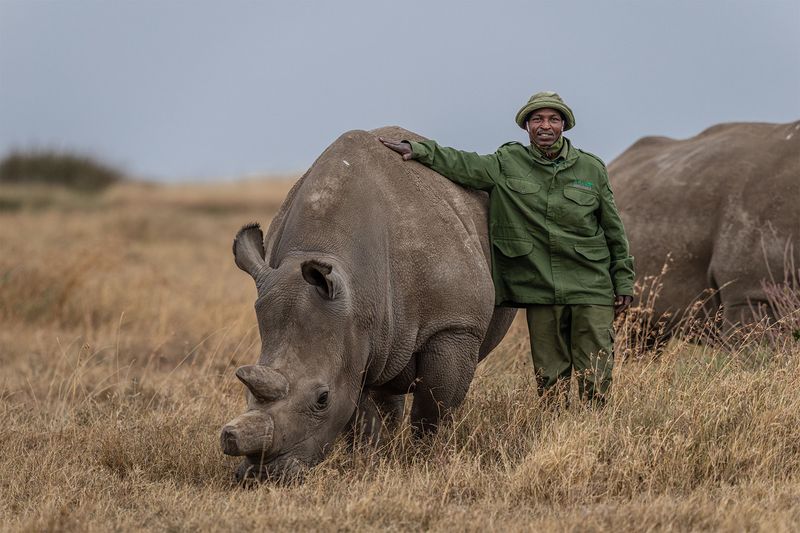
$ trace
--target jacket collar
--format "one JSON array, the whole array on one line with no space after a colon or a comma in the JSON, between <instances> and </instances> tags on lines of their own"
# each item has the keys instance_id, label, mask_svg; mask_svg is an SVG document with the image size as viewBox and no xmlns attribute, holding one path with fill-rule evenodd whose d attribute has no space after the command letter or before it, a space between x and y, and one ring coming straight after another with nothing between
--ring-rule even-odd
<instances>
[{"instance_id":1,"label":"jacket collar","mask_svg":"<svg viewBox=\"0 0 800 533\"><path fill-rule=\"evenodd\" d=\"M527 149L535 161L541 164L548 165L565 162L566 166L570 166L576 162L579 157L578 150L572 146L571 142L568 138L564 137L564 144L559 154L555 159L551 160L544 157L536 147L531 144L527 145Z\"/></svg>"}]
</instances>

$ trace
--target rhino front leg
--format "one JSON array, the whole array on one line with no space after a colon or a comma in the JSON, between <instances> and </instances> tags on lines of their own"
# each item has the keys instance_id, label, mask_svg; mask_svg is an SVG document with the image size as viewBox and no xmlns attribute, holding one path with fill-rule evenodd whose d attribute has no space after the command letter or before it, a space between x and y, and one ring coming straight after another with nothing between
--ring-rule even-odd
<instances>
[{"instance_id":1,"label":"rhino front leg","mask_svg":"<svg viewBox=\"0 0 800 533\"><path fill-rule=\"evenodd\" d=\"M393 430L402 419L405 395L398 395L376 390L372 390L363 392L359 404L358 409L351 422L351 430L356 438L373 445L378 445L387 432Z\"/></svg>"},{"instance_id":2,"label":"rhino front leg","mask_svg":"<svg viewBox=\"0 0 800 533\"><path fill-rule=\"evenodd\" d=\"M414 398L411 413L411 422L415 433L420 434L436 431L441 421L445 421L450 417L452 410L460 405L465 397L477 366L481 339L472 334L461 331L448 330L437 334L428 341L423 349L417 352L417 380L413 390Z\"/></svg>"}]
</instances>

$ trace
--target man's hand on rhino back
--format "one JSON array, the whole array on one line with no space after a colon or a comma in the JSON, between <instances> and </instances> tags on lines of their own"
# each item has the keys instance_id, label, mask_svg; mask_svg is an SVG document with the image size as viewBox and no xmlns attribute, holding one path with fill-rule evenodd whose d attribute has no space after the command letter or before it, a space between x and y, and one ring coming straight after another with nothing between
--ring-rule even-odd
<instances>
[{"instance_id":1,"label":"man's hand on rhino back","mask_svg":"<svg viewBox=\"0 0 800 533\"><path fill-rule=\"evenodd\" d=\"M384 145L398 153L402 156L403 160L407 160L411 159L412 155L412 151L411 146L409 143L392 139L385 139L379 136L379 139Z\"/></svg>"}]
</instances>

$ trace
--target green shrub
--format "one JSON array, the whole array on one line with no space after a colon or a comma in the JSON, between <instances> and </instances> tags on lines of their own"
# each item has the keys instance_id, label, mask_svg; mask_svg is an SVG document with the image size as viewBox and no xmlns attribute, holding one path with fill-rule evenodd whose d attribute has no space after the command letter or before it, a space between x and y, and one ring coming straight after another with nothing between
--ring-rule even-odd
<instances>
[{"instance_id":1,"label":"green shrub","mask_svg":"<svg viewBox=\"0 0 800 533\"><path fill-rule=\"evenodd\" d=\"M0 183L58 185L86 192L98 192L113 184L122 180L124 176L121 171L97 160L88 156L76 154L46 150L36 150L34 151L12 151L0 164Z\"/></svg>"}]
</instances>

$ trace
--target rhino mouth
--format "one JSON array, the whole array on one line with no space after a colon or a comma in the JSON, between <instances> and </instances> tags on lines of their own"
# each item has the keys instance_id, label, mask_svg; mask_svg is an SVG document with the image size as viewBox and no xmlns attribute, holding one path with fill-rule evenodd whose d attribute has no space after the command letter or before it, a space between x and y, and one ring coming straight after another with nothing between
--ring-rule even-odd
<instances>
[{"instance_id":1,"label":"rhino mouth","mask_svg":"<svg viewBox=\"0 0 800 533\"><path fill-rule=\"evenodd\" d=\"M290 456L290 452L286 452L273 457L268 460L259 455L247 456L241 462L235 473L235 483L246 486L255 483L264 483L287 484L301 482L309 467L297 458Z\"/></svg>"},{"instance_id":2,"label":"rhino mouth","mask_svg":"<svg viewBox=\"0 0 800 533\"><path fill-rule=\"evenodd\" d=\"M268 455L258 453L245 455L235 473L235 478L237 483L246 485L253 482L262 483L267 482L279 484L285 484L301 482L309 469L320 462L324 453L316 457L300 457L304 454L298 454L298 449L305 443L314 438L310 436L304 439L285 451Z\"/></svg>"}]
</instances>

